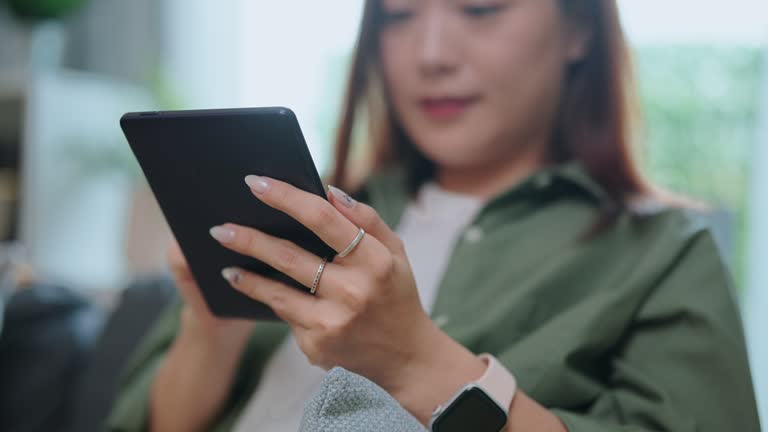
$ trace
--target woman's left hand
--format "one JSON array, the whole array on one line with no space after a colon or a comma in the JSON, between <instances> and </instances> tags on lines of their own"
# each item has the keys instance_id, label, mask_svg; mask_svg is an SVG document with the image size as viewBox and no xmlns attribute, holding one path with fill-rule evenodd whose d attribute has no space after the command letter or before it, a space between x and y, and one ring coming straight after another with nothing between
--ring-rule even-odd
<instances>
[{"instance_id":1,"label":"woman's left hand","mask_svg":"<svg viewBox=\"0 0 768 432\"><path fill-rule=\"evenodd\" d=\"M305 226L336 251L344 251L363 227L366 234L350 254L343 258L338 257L325 266L315 296L293 289L283 284L239 268L224 269L223 274L233 287L254 299L270 306L278 316L288 322L300 347L311 363L328 369L337 365L367 377L390 392L422 419L436 404L445 400L460 384L483 375L484 363L436 327L425 312L420 302L414 278L402 242L371 207L357 202L338 189L331 188L330 202L275 179L249 176L246 180L255 196L266 204L287 214ZM308 287L312 286L322 259L290 242L248 227L226 224L211 230L213 236L227 248L262 261ZM443 367L446 373L460 365L467 375L435 384L423 381ZM413 401L413 406L408 407L410 400L422 398L413 386L428 385L435 401ZM446 386L445 392L438 391L440 386Z\"/></svg>"}]
</instances>

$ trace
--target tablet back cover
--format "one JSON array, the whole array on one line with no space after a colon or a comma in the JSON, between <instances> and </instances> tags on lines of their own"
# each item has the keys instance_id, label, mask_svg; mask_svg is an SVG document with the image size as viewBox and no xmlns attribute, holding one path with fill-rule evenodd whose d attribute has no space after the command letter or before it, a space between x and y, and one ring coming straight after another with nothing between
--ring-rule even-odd
<instances>
[{"instance_id":1,"label":"tablet back cover","mask_svg":"<svg viewBox=\"0 0 768 432\"><path fill-rule=\"evenodd\" d=\"M257 260L226 249L210 236L209 228L228 222L253 227L272 235L289 240L318 256L332 258L335 252L313 233L290 217L261 203L244 183L244 177L250 174L261 175L285 181L307 191L327 198L294 114L286 108L251 108L241 109L128 113L121 120L121 126L157 200L189 264L191 270L211 311L220 317L247 318L264 320L277 318L270 309L235 290L221 277L221 269L230 266L237 266L279 280L302 290L308 290L297 282Z\"/></svg>"}]
</instances>

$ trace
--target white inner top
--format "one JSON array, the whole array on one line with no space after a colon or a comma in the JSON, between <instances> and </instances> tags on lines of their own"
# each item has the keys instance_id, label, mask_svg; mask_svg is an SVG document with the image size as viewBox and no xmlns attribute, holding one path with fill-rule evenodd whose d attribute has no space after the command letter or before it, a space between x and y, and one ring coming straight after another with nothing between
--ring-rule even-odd
<instances>
[{"instance_id":1,"label":"white inner top","mask_svg":"<svg viewBox=\"0 0 768 432\"><path fill-rule=\"evenodd\" d=\"M455 244L481 208L483 202L479 198L450 192L440 189L435 183L427 183L420 190L417 200L411 202L406 208L397 231L403 241L413 270L422 304L428 313L432 310L441 281ZM298 346L293 335L289 335L272 355L265 366L260 384L255 390L234 429L237 432L298 432L305 402L316 392L325 373L323 369L309 364L307 359ZM475 232L470 230L466 234Z\"/></svg>"}]
</instances>

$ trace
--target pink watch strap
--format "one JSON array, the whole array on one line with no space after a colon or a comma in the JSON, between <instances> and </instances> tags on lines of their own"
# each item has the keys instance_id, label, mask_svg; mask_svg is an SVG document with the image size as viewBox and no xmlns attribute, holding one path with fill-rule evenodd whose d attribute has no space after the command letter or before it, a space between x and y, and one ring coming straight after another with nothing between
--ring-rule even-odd
<instances>
[{"instance_id":1,"label":"pink watch strap","mask_svg":"<svg viewBox=\"0 0 768 432\"><path fill-rule=\"evenodd\" d=\"M483 354L478 356L487 363L487 368L483 376L475 383L480 387L500 405L508 413L517 390L517 383L514 375L510 372L493 356L489 354Z\"/></svg>"}]
</instances>

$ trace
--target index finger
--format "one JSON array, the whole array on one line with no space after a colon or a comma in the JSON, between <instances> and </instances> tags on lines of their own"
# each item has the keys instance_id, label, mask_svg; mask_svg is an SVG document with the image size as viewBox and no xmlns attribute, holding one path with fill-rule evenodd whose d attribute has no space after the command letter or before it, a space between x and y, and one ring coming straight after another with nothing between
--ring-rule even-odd
<instances>
[{"instance_id":1,"label":"index finger","mask_svg":"<svg viewBox=\"0 0 768 432\"><path fill-rule=\"evenodd\" d=\"M359 228L329 202L321 197L302 190L292 185L275 179L255 176L247 176L246 182L257 197L266 204L289 215L313 232L322 240L337 252L344 250L357 236ZM370 236L365 236L356 250L356 254L361 254L364 259L373 259L385 248L379 241Z\"/></svg>"}]
</instances>

